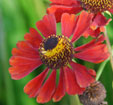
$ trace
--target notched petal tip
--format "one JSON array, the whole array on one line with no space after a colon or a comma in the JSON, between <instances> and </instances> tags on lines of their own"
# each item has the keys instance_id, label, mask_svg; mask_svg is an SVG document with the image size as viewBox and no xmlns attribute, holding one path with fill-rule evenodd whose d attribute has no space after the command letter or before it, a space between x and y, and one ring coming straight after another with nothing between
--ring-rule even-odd
<instances>
[{"instance_id":1,"label":"notched petal tip","mask_svg":"<svg viewBox=\"0 0 113 105\"><path fill-rule=\"evenodd\" d=\"M45 103L51 100L56 88L56 70L53 70L51 74L44 84L40 90L40 91L37 97L37 102L40 103Z\"/></svg>"},{"instance_id":2,"label":"notched petal tip","mask_svg":"<svg viewBox=\"0 0 113 105\"><path fill-rule=\"evenodd\" d=\"M78 63L71 62L70 64L72 67L73 72L74 71L76 78L77 82L81 88L85 88L95 81L94 76L91 75L86 67L80 64L76 64Z\"/></svg>"},{"instance_id":3,"label":"notched petal tip","mask_svg":"<svg viewBox=\"0 0 113 105\"><path fill-rule=\"evenodd\" d=\"M62 69L60 69L60 73L59 82L55 92L53 96L53 101L56 102L60 101L65 94L65 83L64 74L64 70Z\"/></svg>"},{"instance_id":4,"label":"notched petal tip","mask_svg":"<svg viewBox=\"0 0 113 105\"><path fill-rule=\"evenodd\" d=\"M45 69L43 72L29 82L27 84L24 88L24 92L28 95L29 95L30 99L32 97L36 97L37 96L39 92L41 87L44 80L47 75L49 69Z\"/></svg>"},{"instance_id":5,"label":"notched petal tip","mask_svg":"<svg viewBox=\"0 0 113 105\"><path fill-rule=\"evenodd\" d=\"M78 17L73 14L63 13L62 17L61 18L62 34L68 37L70 37L72 34L76 25L77 19L76 18Z\"/></svg>"},{"instance_id":6,"label":"notched petal tip","mask_svg":"<svg viewBox=\"0 0 113 105\"><path fill-rule=\"evenodd\" d=\"M108 49L106 45L107 44L103 44L101 43L99 44L98 44L94 46L92 46L92 48L87 49L77 53L74 55L75 57L89 62L98 63L102 62L107 59L108 59L109 55Z\"/></svg>"},{"instance_id":7,"label":"notched petal tip","mask_svg":"<svg viewBox=\"0 0 113 105\"><path fill-rule=\"evenodd\" d=\"M47 9L47 13L50 14L54 14L56 18L56 21L59 22L61 21L61 17L63 13L75 14L79 13L82 9L81 7L72 6L58 5L53 5Z\"/></svg>"},{"instance_id":8,"label":"notched petal tip","mask_svg":"<svg viewBox=\"0 0 113 105\"><path fill-rule=\"evenodd\" d=\"M73 42L77 40L81 35L82 37L82 35L90 26L92 22L93 14L90 14L84 11L82 13L81 11L81 15L80 13L77 23L77 24L74 31L73 36L71 41Z\"/></svg>"},{"instance_id":9,"label":"notched petal tip","mask_svg":"<svg viewBox=\"0 0 113 105\"><path fill-rule=\"evenodd\" d=\"M68 67L66 67L64 71L65 77L66 88L66 92L70 95L81 94L84 92L84 88L80 87L78 82L77 81L76 76L73 70L72 70Z\"/></svg>"},{"instance_id":10,"label":"notched petal tip","mask_svg":"<svg viewBox=\"0 0 113 105\"><path fill-rule=\"evenodd\" d=\"M42 34L46 37L50 36L51 35L56 35L56 20L54 15L52 14L48 14L50 15L45 15L42 20L38 21L36 24L37 27Z\"/></svg>"},{"instance_id":11,"label":"notched petal tip","mask_svg":"<svg viewBox=\"0 0 113 105\"><path fill-rule=\"evenodd\" d=\"M24 77L30 73L42 64L41 60L39 59L31 59L23 57L13 56L10 60L10 65L11 65L13 66L9 68L9 72L10 72L12 78L15 79L20 79Z\"/></svg>"}]
</instances>

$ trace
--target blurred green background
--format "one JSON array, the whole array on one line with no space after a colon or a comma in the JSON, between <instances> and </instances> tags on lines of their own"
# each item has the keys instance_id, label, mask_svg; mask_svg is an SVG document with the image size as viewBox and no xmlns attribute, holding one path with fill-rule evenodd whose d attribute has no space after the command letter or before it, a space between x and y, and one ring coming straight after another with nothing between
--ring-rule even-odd
<instances>
[{"instance_id":1,"label":"blurred green background","mask_svg":"<svg viewBox=\"0 0 113 105\"><path fill-rule=\"evenodd\" d=\"M11 52L12 48L16 47L16 43L19 41L24 39L24 34L27 32L29 32L29 28L32 27L36 28L35 23L43 17L46 13L46 9L49 5L49 0L0 0L0 105L41 105L38 103L36 103L36 99L34 98L28 98L28 96L23 92L23 88L27 82L37 75L34 73L33 75L33 73L24 78L20 80L12 80L10 76L8 71L9 65L9 59L11 56ZM83 64L96 70L96 71L101 67L105 66L102 74L100 79L99 79L104 85L107 91L107 97L106 99L108 103L108 105L113 105L113 82L112 84L113 78L113 74L110 63L108 61L106 65L101 63L96 65L91 63L85 62L82 61L82 65ZM50 102L45 104L46 105L78 105L76 101L76 97L74 96L72 96L66 95L62 100L56 103L55 103L51 101ZM110 40L110 41L113 46L113 22L109 22L111 23L107 26L108 33ZM42 69L43 67L39 68Z\"/></svg>"}]
</instances>

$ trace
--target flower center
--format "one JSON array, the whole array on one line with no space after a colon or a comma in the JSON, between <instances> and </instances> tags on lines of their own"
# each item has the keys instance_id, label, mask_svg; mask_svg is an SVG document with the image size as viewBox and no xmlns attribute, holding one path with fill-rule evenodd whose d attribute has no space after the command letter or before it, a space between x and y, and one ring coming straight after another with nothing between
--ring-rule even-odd
<instances>
[{"instance_id":1,"label":"flower center","mask_svg":"<svg viewBox=\"0 0 113 105\"><path fill-rule=\"evenodd\" d=\"M74 52L74 49L72 44L68 38L64 36L58 36L52 35L54 36L49 36L48 38L44 39L42 43L40 44L39 51L40 57L43 63L49 68L53 69L57 69L66 65L72 60Z\"/></svg>"},{"instance_id":2,"label":"flower center","mask_svg":"<svg viewBox=\"0 0 113 105\"><path fill-rule=\"evenodd\" d=\"M90 12L96 13L105 11L110 9L111 7L112 9L113 4L113 0L80 0L81 4L84 9L89 11Z\"/></svg>"},{"instance_id":3,"label":"flower center","mask_svg":"<svg viewBox=\"0 0 113 105\"><path fill-rule=\"evenodd\" d=\"M91 84L89 85L91 86L88 86L82 95L79 95L79 98L82 104L85 105L105 105L103 104L102 104L106 96L106 91L103 85L102 83L101 85L101 83L97 81Z\"/></svg>"}]
</instances>

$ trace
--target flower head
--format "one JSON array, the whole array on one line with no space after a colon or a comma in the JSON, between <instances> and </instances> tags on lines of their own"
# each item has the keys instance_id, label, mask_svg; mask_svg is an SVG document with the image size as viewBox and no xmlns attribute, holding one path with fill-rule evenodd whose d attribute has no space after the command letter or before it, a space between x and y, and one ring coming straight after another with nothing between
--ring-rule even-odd
<instances>
[{"instance_id":1,"label":"flower head","mask_svg":"<svg viewBox=\"0 0 113 105\"><path fill-rule=\"evenodd\" d=\"M73 61L72 59L74 58L78 58L84 60L95 63L98 63L103 61L108 58L109 54L106 45L101 43L105 40L103 36L99 36L98 39L94 39L90 42L86 44L79 47L74 48L73 46L73 42L77 41L88 27L89 27L92 21L92 15L87 13L88 12L83 11L79 16L71 15L70 16L67 12L63 14L61 20L62 34L57 36L56 31L56 22L55 18L52 14L44 16L44 18L36 23L37 27L44 37L43 39L40 34L33 28L30 29L30 33L25 34L25 41L21 41L17 43L17 48L14 48L12 51L13 56L10 59L10 65L13 66L9 68L9 72L10 72L12 78L16 80L20 79L24 77L40 66L40 65L45 64L46 66L45 70L40 74L29 82L24 88L24 92L30 96L28 97L37 97L37 102L42 103L48 102L52 99L55 101L59 101L65 94L66 92L71 95L78 94L82 94L85 88L95 81L94 76L95 78L95 74L94 70L86 68L86 67ZM57 86L56 85L56 73L60 70L59 82ZM49 70L51 70L51 73L47 80L45 80ZM72 36L72 39L69 38Z\"/></svg>"},{"instance_id":2,"label":"flower head","mask_svg":"<svg viewBox=\"0 0 113 105\"><path fill-rule=\"evenodd\" d=\"M111 9L113 6L113 0L79 0L82 7L86 10L90 12L95 13L101 12Z\"/></svg>"},{"instance_id":3,"label":"flower head","mask_svg":"<svg viewBox=\"0 0 113 105\"><path fill-rule=\"evenodd\" d=\"M83 105L103 105L105 103L104 100L106 97L106 91L103 85L104 84L100 84L102 83L95 81L97 82L95 82L91 84L89 84L91 85L87 87L83 94L79 96L80 100Z\"/></svg>"},{"instance_id":4,"label":"flower head","mask_svg":"<svg viewBox=\"0 0 113 105\"><path fill-rule=\"evenodd\" d=\"M68 64L72 59L74 56L74 50L73 46L71 42L67 37L63 36L64 35L58 36L55 35L53 36L54 35L47 37L49 38L44 39L39 48L39 53L41 60L43 63L44 64L48 67L52 69L59 69L59 68L64 66Z\"/></svg>"},{"instance_id":5,"label":"flower head","mask_svg":"<svg viewBox=\"0 0 113 105\"><path fill-rule=\"evenodd\" d=\"M89 11L87 12L89 13L93 13L94 17L93 16L93 20L96 24L96 26L100 26L98 27L104 26L110 22L108 21L112 20L110 19L107 20L101 13L105 11L111 11L109 12L113 13L113 0L49 0L52 2L50 7L47 9L47 13L49 14L53 13L55 15L57 22L60 22L61 21L61 17L63 13L76 14L83 10Z\"/></svg>"}]
</instances>

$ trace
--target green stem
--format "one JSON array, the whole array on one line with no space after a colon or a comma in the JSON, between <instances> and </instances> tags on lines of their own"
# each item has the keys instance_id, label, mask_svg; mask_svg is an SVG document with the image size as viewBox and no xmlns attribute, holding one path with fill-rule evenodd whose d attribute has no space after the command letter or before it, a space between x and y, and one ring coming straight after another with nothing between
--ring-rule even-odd
<instances>
[{"instance_id":1,"label":"green stem","mask_svg":"<svg viewBox=\"0 0 113 105\"><path fill-rule=\"evenodd\" d=\"M78 95L75 95L75 102L76 100L75 105L81 105Z\"/></svg>"},{"instance_id":2,"label":"green stem","mask_svg":"<svg viewBox=\"0 0 113 105\"><path fill-rule=\"evenodd\" d=\"M106 40L106 44L107 44L110 55L110 61L112 69L113 72L113 59L112 50L109 39L108 37L106 28L105 27L105 32L104 33Z\"/></svg>"},{"instance_id":3,"label":"green stem","mask_svg":"<svg viewBox=\"0 0 113 105\"><path fill-rule=\"evenodd\" d=\"M70 104L73 105L81 105L78 95L73 96L75 97L71 96Z\"/></svg>"},{"instance_id":4,"label":"green stem","mask_svg":"<svg viewBox=\"0 0 113 105\"><path fill-rule=\"evenodd\" d=\"M107 60L102 63L101 64L97 72L96 79L96 80L100 80L99 79L103 71L105 66L109 60L108 58Z\"/></svg>"}]
</instances>

